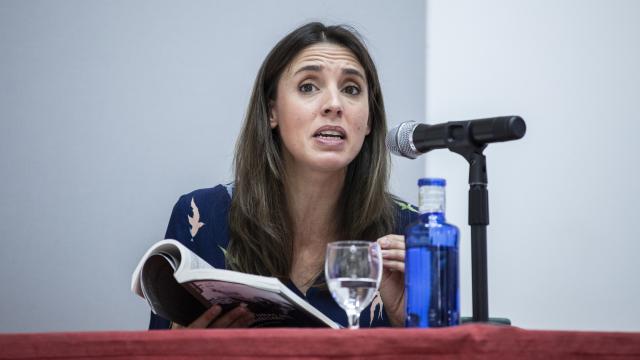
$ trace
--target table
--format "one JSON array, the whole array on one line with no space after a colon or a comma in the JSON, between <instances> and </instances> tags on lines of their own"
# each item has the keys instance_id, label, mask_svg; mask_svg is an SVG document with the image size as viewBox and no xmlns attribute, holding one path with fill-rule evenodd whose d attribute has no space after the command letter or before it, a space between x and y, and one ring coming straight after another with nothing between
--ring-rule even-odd
<instances>
[{"instance_id":1,"label":"table","mask_svg":"<svg viewBox=\"0 0 640 360\"><path fill-rule=\"evenodd\" d=\"M470 324L455 327L438 329L392 329L388 328L355 330L307 329L251 329L152 331L138 331L0 334L0 359L34 359L38 358L55 359L203 359L207 358L239 360L253 358L266 359L353 359L357 358L376 359L455 359L459 358L478 359L569 359L576 358L599 359L640 359L640 333L605 332L543 331L525 330L516 327Z\"/></svg>"}]
</instances>

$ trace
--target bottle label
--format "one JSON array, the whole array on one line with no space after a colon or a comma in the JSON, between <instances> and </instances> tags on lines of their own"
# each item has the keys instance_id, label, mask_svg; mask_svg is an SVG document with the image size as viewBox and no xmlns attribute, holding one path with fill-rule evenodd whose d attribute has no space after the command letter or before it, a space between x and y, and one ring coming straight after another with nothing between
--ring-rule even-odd
<instances>
[{"instance_id":1,"label":"bottle label","mask_svg":"<svg viewBox=\"0 0 640 360\"><path fill-rule=\"evenodd\" d=\"M428 213L445 213L445 188L441 186L425 185L420 187L419 192L419 210L421 214Z\"/></svg>"}]
</instances>

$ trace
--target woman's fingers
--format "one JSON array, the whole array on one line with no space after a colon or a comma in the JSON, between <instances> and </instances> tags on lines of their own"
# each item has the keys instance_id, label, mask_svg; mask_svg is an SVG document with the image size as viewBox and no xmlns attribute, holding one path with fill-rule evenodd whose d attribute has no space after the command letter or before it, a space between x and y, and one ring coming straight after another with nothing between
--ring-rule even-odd
<instances>
[{"instance_id":1,"label":"woman's fingers","mask_svg":"<svg viewBox=\"0 0 640 360\"><path fill-rule=\"evenodd\" d=\"M377 241L380 246L383 259L384 260L404 261L405 255L405 247L404 236L391 234L383 237L377 240Z\"/></svg>"},{"instance_id":2,"label":"woman's fingers","mask_svg":"<svg viewBox=\"0 0 640 360\"><path fill-rule=\"evenodd\" d=\"M380 246L382 250L389 249L405 249L404 236L400 235L393 234L389 234L378 239L377 241Z\"/></svg>"},{"instance_id":3,"label":"woman's fingers","mask_svg":"<svg viewBox=\"0 0 640 360\"><path fill-rule=\"evenodd\" d=\"M385 269L392 271L397 271L404 272L405 248L404 236L400 235L390 234L380 238L377 241L381 248L381 253L383 260L383 265Z\"/></svg>"},{"instance_id":4,"label":"woman's fingers","mask_svg":"<svg viewBox=\"0 0 640 360\"><path fill-rule=\"evenodd\" d=\"M247 313L242 316L239 317L227 327L231 328L246 328L250 326L255 320L255 315L249 311L247 311Z\"/></svg>"},{"instance_id":5,"label":"woman's fingers","mask_svg":"<svg viewBox=\"0 0 640 360\"><path fill-rule=\"evenodd\" d=\"M391 260L400 261L404 262L405 258L405 250L403 249L401 250L383 250L382 252L382 256L383 260Z\"/></svg>"},{"instance_id":6,"label":"woman's fingers","mask_svg":"<svg viewBox=\"0 0 640 360\"><path fill-rule=\"evenodd\" d=\"M209 327L214 328L223 328L232 327L233 324L236 327L247 322L249 317L253 317L247 308L247 304L242 304L224 314L220 316L209 325Z\"/></svg>"},{"instance_id":7,"label":"woman's fingers","mask_svg":"<svg viewBox=\"0 0 640 360\"><path fill-rule=\"evenodd\" d=\"M246 304L240 304L240 305L231 310L226 313L221 315L222 311L222 307L219 305L214 305L204 312L186 328L190 329L219 328L226 328L231 327L236 328L247 327L256 320L254 314L248 310ZM172 323L171 329L180 329L185 328L175 323Z\"/></svg>"},{"instance_id":8,"label":"woman's fingers","mask_svg":"<svg viewBox=\"0 0 640 360\"><path fill-rule=\"evenodd\" d=\"M219 316L222 310L221 306L217 305L213 305L208 309L188 326L188 328L196 329L199 328L205 328L215 319Z\"/></svg>"},{"instance_id":9,"label":"woman's fingers","mask_svg":"<svg viewBox=\"0 0 640 360\"><path fill-rule=\"evenodd\" d=\"M404 261L383 260L383 267L389 270L394 271L404 272L405 268L405 264Z\"/></svg>"},{"instance_id":10,"label":"woman's fingers","mask_svg":"<svg viewBox=\"0 0 640 360\"><path fill-rule=\"evenodd\" d=\"M184 329L185 327L177 323L173 322L171 322L170 330L171 329Z\"/></svg>"}]
</instances>

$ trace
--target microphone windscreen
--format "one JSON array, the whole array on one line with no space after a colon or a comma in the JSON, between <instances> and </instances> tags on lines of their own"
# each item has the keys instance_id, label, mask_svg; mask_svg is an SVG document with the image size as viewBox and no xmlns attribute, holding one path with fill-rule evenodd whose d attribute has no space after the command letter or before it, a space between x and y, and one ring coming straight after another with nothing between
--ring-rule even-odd
<instances>
[{"instance_id":1,"label":"microphone windscreen","mask_svg":"<svg viewBox=\"0 0 640 360\"><path fill-rule=\"evenodd\" d=\"M416 149L413 143L413 133L415 129L419 124L413 121L407 121L409 122L404 122L390 130L386 137L385 143L387 148L392 154L413 159L417 158L420 154Z\"/></svg>"}]
</instances>

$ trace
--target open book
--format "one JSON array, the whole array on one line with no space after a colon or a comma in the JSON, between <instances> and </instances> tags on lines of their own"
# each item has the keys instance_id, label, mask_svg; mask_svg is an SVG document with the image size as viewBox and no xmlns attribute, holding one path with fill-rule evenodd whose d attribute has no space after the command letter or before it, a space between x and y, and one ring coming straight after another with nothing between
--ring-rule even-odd
<instances>
[{"instance_id":1,"label":"open book","mask_svg":"<svg viewBox=\"0 0 640 360\"><path fill-rule=\"evenodd\" d=\"M190 324L208 308L214 304L220 304L225 312L243 302L256 317L252 327L325 327L340 328L340 326L301 298L276 278L253 275L229 270L216 269L176 240L167 239L155 243L144 255L138 264L133 274L131 287L133 292L146 299L154 313L183 326Z\"/></svg>"}]
</instances>

